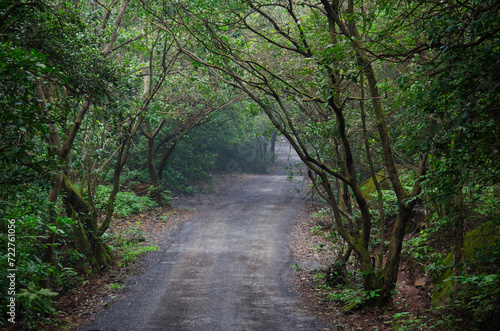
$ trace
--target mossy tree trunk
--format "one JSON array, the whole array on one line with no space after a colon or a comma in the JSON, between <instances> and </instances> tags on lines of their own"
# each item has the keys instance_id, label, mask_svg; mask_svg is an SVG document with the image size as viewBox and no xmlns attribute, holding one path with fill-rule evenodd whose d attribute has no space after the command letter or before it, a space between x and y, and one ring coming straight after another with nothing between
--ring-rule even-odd
<instances>
[{"instance_id":1,"label":"mossy tree trunk","mask_svg":"<svg viewBox=\"0 0 500 331\"><path fill-rule=\"evenodd\" d=\"M97 216L92 208L71 182L67 175L63 174L62 179L63 200L66 206L67 214L77 221L75 228L75 234L79 248L87 258L94 270L99 271L104 270L113 260L108 245L102 241L102 237L98 233L98 229Z\"/></svg>"},{"instance_id":2,"label":"mossy tree trunk","mask_svg":"<svg viewBox=\"0 0 500 331\"><path fill-rule=\"evenodd\" d=\"M464 248L464 244L465 212L463 186L461 183L457 183L455 187L454 198L453 205L455 214L452 220L454 243L454 248L453 252L454 260L454 267L453 272L454 276L459 276L462 270L462 265L464 261L465 257Z\"/></svg>"},{"instance_id":3,"label":"mossy tree trunk","mask_svg":"<svg viewBox=\"0 0 500 331\"><path fill-rule=\"evenodd\" d=\"M150 193L150 197L161 206L163 204L161 196L160 187L160 183L155 163L154 154L154 143L155 139L160 131L165 121L161 119L160 123L153 133L150 122L147 118L144 122L144 126L143 135L147 138L148 142L147 149L147 162L151 189Z\"/></svg>"}]
</instances>

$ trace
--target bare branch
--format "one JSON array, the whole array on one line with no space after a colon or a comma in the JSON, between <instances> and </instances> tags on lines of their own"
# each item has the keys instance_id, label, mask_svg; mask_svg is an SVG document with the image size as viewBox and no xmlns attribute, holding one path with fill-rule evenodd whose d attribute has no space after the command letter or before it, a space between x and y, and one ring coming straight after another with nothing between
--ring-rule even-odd
<instances>
[{"instance_id":1,"label":"bare branch","mask_svg":"<svg viewBox=\"0 0 500 331\"><path fill-rule=\"evenodd\" d=\"M130 0L123 0L122 6L115 20L112 34L109 42L105 47L102 52L105 56L106 55L110 53L113 46L116 41L118 33L118 30L121 24L123 18L125 14L129 1Z\"/></svg>"}]
</instances>

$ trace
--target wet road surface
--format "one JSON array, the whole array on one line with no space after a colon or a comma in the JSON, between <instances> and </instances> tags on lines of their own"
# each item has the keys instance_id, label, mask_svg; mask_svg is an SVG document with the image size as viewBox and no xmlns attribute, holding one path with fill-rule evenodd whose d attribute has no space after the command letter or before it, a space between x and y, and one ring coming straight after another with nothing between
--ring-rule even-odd
<instances>
[{"instance_id":1,"label":"wet road surface","mask_svg":"<svg viewBox=\"0 0 500 331\"><path fill-rule=\"evenodd\" d=\"M155 252L144 274L126 278L124 283L131 287L114 306L96 315L95 321L81 328L81 330L315 330L324 328L317 325L318 321L304 306L293 291L289 241L289 236L299 213L305 209L304 192L299 184L288 181L285 166L294 165L299 159L287 143L279 143L277 147L278 155L277 166L271 174L251 176L232 187L208 198L195 198L183 201L181 207L195 207L198 211L192 219L183 223L169 239L170 246L162 252Z\"/></svg>"}]
</instances>

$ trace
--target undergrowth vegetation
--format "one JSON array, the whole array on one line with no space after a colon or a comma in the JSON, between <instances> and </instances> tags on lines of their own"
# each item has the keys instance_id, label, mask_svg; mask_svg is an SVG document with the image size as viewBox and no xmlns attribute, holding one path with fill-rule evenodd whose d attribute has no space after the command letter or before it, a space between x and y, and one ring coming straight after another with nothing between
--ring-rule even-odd
<instances>
[{"instance_id":1,"label":"undergrowth vegetation","mask_svg":"<svg viewBox=\"0 0 500 331\"><path fill-rule=\"evenodd\" d=\"M158 204L147 196L137 196L134 192L128 191L122 191L117 193L115 204L115 212L117 216L122 217L127 217L132 214L136 214L144 210L151 208L158 207ZM100 210L103 211L106 203L112 190L112 186L98 185L94 200L96 210Z\"/></svg>"},{"instance_id":2,"label":"undergrowth vegetation","mask_svg":"<svg viewBox=\"0 0 500 331\"><path fill-rule=\"evenodd\" d=\"M500 307L500 278L498 272L500 261L500 220L497 207L500 203L500 197L493 186L479 190L476 184L472 183L464 190L468 193L464 207L467 217L464 239L464 259L459 265L453 262L454 246L449 238L453 238L453 218L445 214L441 214L440 206L433 203L435 191L424 191L420 197L421 202L414 214L408 228L402 251L403 267L411 271L409 281L412 286L416 279L423 277L426 281L419 285L422 289L417 299L421 305L418 309L405 310L405 306L400 302L394 302L396 310L389 322L395 330L462 330L465 326L472 330L493 330L499 322L498 311ZM348 246L337 233L331 221L330 210L326 207L311 215L317 225L310 228L311 236L321 236L325 243L314 247L318 253L323 253L330 244L334 253L331 265L320 270L313 270L309 277L311 282L322 295L323 300L337 303L346 308L361 307L369 300L378 295L377 291L363 291L363 276L357 269L357 259L351 255L346 264L338 263L344 259ZM388 220L386 231L391 232L391 212L394 207L394 200L391 194L384 194L384 210ZM401 294L396 286L394 298ZM294 265L295 271L301 271L300 266ZM377 232L381 229L376 226L373 231ZM375 196L372 203L376 203Z\"/></svg>"},{"instance_id":3,"label":"undergrowth vegetation","mask_svg":"<svg viewBox=\"0 0 500 331\"><path fill-rule=\"evenodd\" d=\"M58 322L52 317L57 313L54 308L54 303L57 297L76 287L82 285L93 271L88 261L75 240L74 234L76 222L70 218L59 216L55 224L49 224L44 217L45 208L56 208L48 205L45 199L36 193L36 187L31 186L28 190L19 192L17 196L18 201L7 201L2 211L7 219L15 219L16 231L15 286L11 287L20 289L16 296L17 306L17 314L22 317L22 324L29 328L36 329L39 324L50 325ZM155 250L159 247L146 245L144 235L137 222L123 233L109 233L104 237L116 258L116 262L119 267L126 267L134 263L142 253ZM120 192L116 209L117 216L125 218L158 206L147 197L138 197L132 192ZM43 253L47 247L46 240L50 233L57 234L57 241L54 245L57 264L43 263ZM2 288L6 289L10 287L10 281L8 277L12 268L8 265L7 250L2 253L1 261L0 282ZM110 186L100 185L95 198L97 209L101 201L106 201L106 196L111 190ZM0 235L3 243L9 242L7 235L6 222L2 222L3 231ZM5 308L10 298L8 291L2 291L2 305ZM8 316L4 312L0 318L0 324L7 325ZM40 201L31 201L37 197Z\"/></svg>"}]
</instances>

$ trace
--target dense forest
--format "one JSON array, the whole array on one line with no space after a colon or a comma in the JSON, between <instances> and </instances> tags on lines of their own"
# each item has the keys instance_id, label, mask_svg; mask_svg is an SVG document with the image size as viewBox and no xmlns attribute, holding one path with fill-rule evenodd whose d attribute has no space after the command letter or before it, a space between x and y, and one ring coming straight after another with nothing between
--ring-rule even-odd
<instances>
[{"instance_id":1,"label":"dense forest","mask_svg":"<svg viewBox=\"0 0 500 331\"><path fill-rule=\"evenodd\" d=\"M117 219L151 208L167 208L172 197L209 190L215 174L236 172L263 173L273 164L272 145L277 136L290 142L306 166L313 198L324 205L319 214L338 256L324 275L321 288L327 300L341 301L344 310L391 306L401 260L408 259L424 271L433 287L431 310L435 313L424 329L494 329L499 322L500 294L499 262L500 188L500 2L493 0L329 0L223 1L118 0L72 1L49 0L0 0L0 183L2 326L11 327L14 309L17 327L37 329L38 323L56 323L53 303L57 296L84 282L89 275L105 271L132 248L118 245L109 230ZM413 323L407 329L424 327Z\"/></svg>"}]
</instances>

